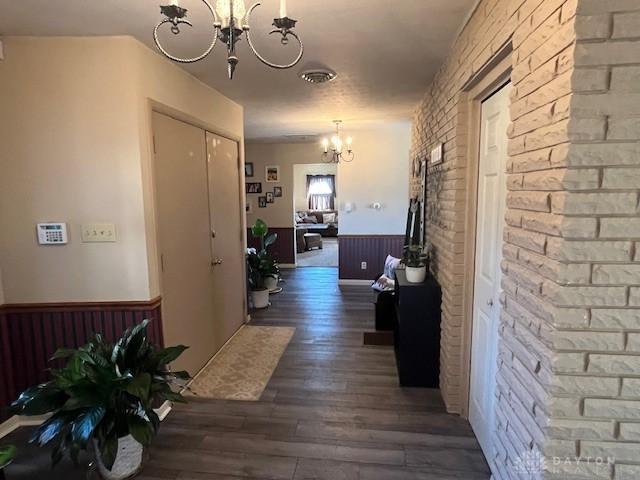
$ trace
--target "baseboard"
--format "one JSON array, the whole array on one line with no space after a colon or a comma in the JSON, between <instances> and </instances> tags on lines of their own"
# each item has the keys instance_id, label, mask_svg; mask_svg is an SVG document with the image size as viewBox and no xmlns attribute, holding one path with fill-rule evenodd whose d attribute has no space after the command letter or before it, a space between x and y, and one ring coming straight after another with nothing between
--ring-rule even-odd
<instances>
[{"instance_id":1,"label":"baseboard","mask_svg":"<svg viewBox=\"0 0 640 480\"><path fill-rule=\"evenodd\" d=\"M339 285L343 285L347 286L352 285L352 286L361 285L365 285L370 286L373 284L373 280L351 279L339 279L338 282Z\"/></svg>"},{"instance_id":2,"label":"baseboard","mask_svg":"<svg viewBox=\"0 0 640 480\"><path fill-rule=\"evenodd\" d=\"M0 439L8 435L19 428L31 426L38 426L48 419L51 415L31 416L22 416L14 415L4 422L0 424ZM154 409L161 421L165 419L172 410L172 403L166 400L158 409Z\"/></svg>"},{"instance_id":3,"label":"baseboard","mask_svg":"<svg viewBox=\"0 0 640 480\"><path fill-rule=\"evenodd\" d=\"M295 264L279 264L280 269L281 268L288 269L292 269L297 268L297 265Z\"/></svg>"}]
</instances>

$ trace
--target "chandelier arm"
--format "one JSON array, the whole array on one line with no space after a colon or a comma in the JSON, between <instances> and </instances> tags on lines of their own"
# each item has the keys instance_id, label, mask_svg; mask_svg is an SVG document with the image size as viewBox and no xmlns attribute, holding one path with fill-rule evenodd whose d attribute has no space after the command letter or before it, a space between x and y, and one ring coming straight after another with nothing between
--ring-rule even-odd
<instances>
[{"instance_id":1,"label":"chandelier arm","mask_svg":"<svg viewBox=\"0 0 640 480\"><path fill-rule=\"evenodd\" d=\"M297 34L290 30L288 30L283 34L283 38L288 35L293 36L299 44L300 50L297 56L293 62L284 65L272 63L263 57L257 50L253 44L250 33L249 18L254 9L261 5L259 2L253 5L248 11L245 17L246 23L243 27L243 29L246 33L247 43L254 54L261 62L270 67L276 69L287 69L293 67L300 61L303 56L304 50L303 44ZM270 32L270 34L278 32L283 33L279 28Z\"/></svg>"},{"instance_id":2,"label":"chandelier arm","mask_svg":"<svg viewBox=\"0 0 640 480\"><path fill-rule=\"evenodd\" d=\"M178 34L179 32L177 28L179 24L185 24L192 27L192 23L186 20L166 18L156 25L153 34L155 43L160 52L168 58L179 63L195 63L207 57L213 51L218 39L218 29L221 27L215 10L208 0L202 0L212 14L214 22L213 23L213 38L208 48L199 56L188 58L177 57L171 54L161 45L158 34L159 30L164 24L169 23L173 26L171 31L175 28Z\"/></svg>"}]
</instances>

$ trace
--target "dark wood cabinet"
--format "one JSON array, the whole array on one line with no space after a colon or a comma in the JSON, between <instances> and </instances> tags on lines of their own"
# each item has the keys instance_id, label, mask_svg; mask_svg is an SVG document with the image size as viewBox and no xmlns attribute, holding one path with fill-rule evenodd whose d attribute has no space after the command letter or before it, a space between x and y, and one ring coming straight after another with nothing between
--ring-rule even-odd
<instances>
[{"instance_id":1,"label":"dark wood cabinet","mask_svg":"<svg viewBox=\"0 0 640 480\"><path fill-rule=\"evenodd\" d=\"M441 290L433 275L428 275L424 283L418 284L407 282L404 270L396 270L394 336L396 361L401 386L439 388L440 333L441 307Z\"/></svg>"}]
</instances>

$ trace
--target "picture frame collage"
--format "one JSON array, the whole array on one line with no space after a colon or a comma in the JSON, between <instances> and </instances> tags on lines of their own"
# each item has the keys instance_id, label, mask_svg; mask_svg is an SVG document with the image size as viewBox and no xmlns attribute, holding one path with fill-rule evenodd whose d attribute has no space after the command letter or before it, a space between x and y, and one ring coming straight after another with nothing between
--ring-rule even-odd
<instances>
[{"instance_id":1,"label":"picture frame collage","mask_svg":"<svg viewBox=\"0 0 640 480\"><path fill-rule=\"evenodd\" d=\"M245 189L247 196L245 211L248 213L253 213L253 204L248 195L259 195L257 204L259 208L266 208L270 204L274 204L276 198L283 197L283 187L279 185L274 186L269 191L266 186L263 192L263 182L255 182L247 181L245 185ZM280 167L276 165L267 165L265 168L265 183L281 183ZM253 162L245 162L245 179L252 179L255 175L254 166Z\"/></svg>"}]
</instances>

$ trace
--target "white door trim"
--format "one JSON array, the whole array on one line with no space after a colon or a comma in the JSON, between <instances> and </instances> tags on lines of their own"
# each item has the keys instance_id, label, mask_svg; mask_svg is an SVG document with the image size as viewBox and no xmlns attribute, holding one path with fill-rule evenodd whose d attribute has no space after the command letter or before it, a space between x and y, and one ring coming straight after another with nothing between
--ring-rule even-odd
<instances>
[{"instance_id":1,"label":"white door trim","mask_svg":"<svg viewBox=\"0 0 640 480\"><path fill-rule=\"evenodd\" d=\"M475 240L476 236L477 192L479 157L481 103L499 89L510 79L512 64L510 50L506 47L501 55L499 61L488 61L489 68L479 74L465 89L464 94L466 98L460 100L466 104L466 113L461 122L467 126L467 133L464 137L467 142L467 164L466 169L468 173L466 181L467 201L465 216L464 263L466 267L463 282L463 303L462 354L460 399L460 415L464 418L468 418L469 404L471 358L471 342L473 309L475 265Z\"/></svg>"}]
</instances>

